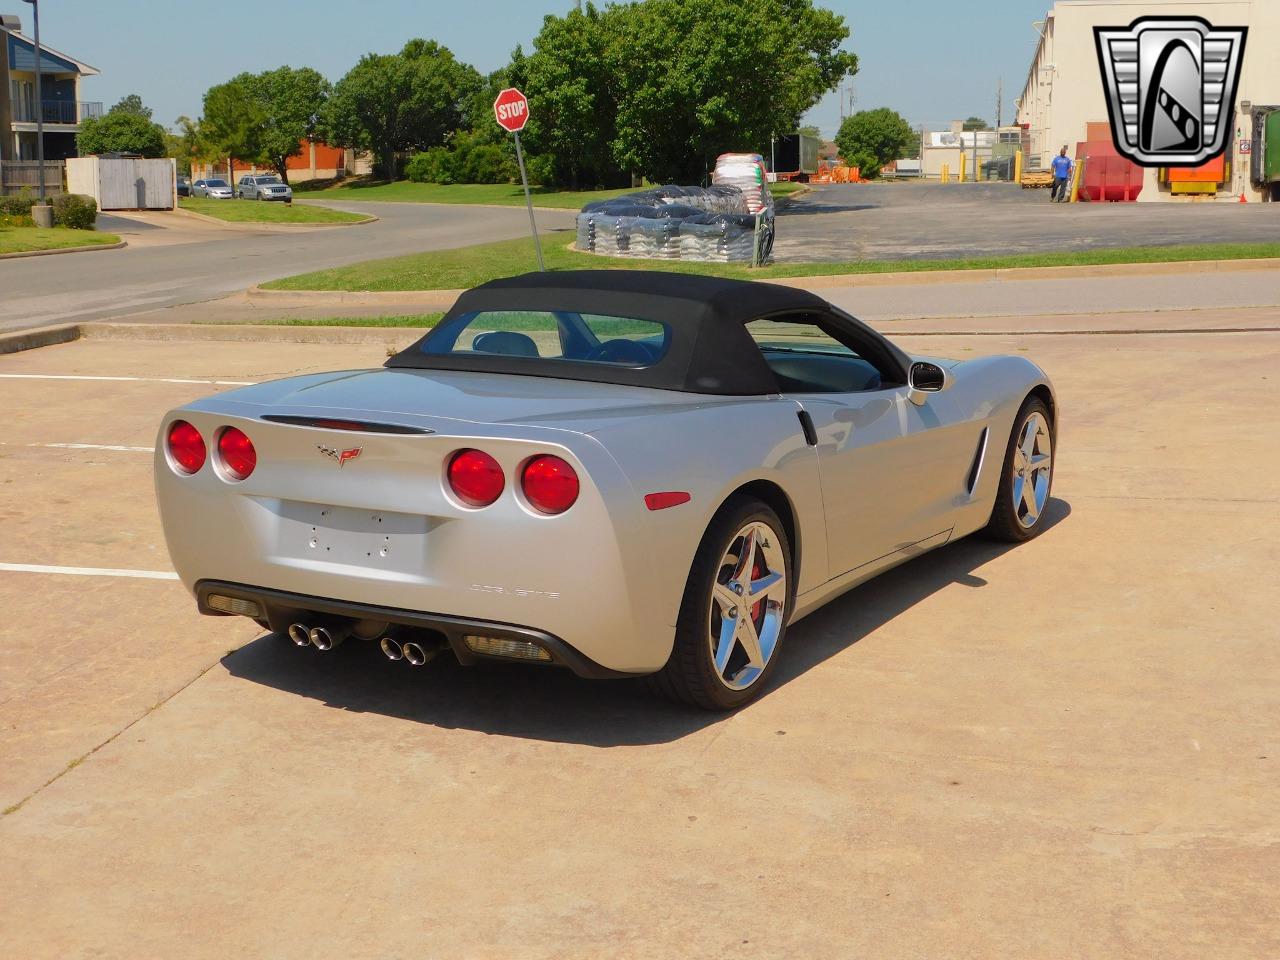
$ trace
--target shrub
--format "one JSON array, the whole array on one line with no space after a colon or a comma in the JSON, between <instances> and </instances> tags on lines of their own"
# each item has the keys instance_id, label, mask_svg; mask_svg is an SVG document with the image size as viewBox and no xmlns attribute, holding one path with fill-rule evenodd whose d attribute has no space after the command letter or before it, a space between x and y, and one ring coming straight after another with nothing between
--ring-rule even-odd
<instances>
[{"instance_id":1,"label":"shrub","mask_svg":"<svg viewBox=\"0 0 1280 960\"><path fill-rule=\"evenodd\" d=\"M465 182L474 183L494 184L519 182L519 168L514 158L505 147L492 144L482 144L470 145L462 144L456 149Z\"/></svg>"},{"instance_id":2,"label":"shrub","mask_svg":"<svg viewBox=\"0 0 1280 960\"><path fill-rule=\"evenodd\" d=\"M90 196L71 194L61 194L53 198L54 219L55 225L75 229L93 229L96 219L97 209L95 200Z\"/></svg>"},{"instance_id":3,"label":"shrub","mask_svg":"<svg viewBox=\"0 0 1280 960\"><path fill-rule=\"evenodd\" d=\"M530 183L545 186L553 186L556 181L556 169L555 157L550 154L542 154L535 156L526 156L526 169Z\"/></svg>"},{"instance_id":4,"label":"shrub","mask_svg":"<svg viewBox=\"0 0 1280 960\"><path fill-rule=\"evenodd\" d=\"M413 155L405 166L405 175L410 181L447 184L458 183L458 165L454 152L444 147L433 147L427 151Z\"/></svg>"},{"instance_id":5,"label":"shrub","mask_svg":"<svg viewBox=\"0 0 1280 960\"><path fill-rule=\"evenodd\" d=\"M34 222L31 216L31 207L35 204L35 199L29 191L25 189L17 195L0 195L0 226L33 226Z\"/></svg>"}]
</instances>

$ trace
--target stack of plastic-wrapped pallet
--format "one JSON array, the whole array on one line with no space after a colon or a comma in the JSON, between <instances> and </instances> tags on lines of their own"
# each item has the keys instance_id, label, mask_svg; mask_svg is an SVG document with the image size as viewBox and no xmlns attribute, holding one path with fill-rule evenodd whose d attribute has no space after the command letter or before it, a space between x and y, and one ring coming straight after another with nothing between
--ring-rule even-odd
<instances>
[{"instance_id":1,"label":"stack of plastic-wrapped pallet","mask_svg":"<svg viewBox=\"0 0 1280 960\"><path fill-rule=\"evenodd\" d=\"M747 154L727 153L718 157L712 176L713 185L735 186L741 190L748 213L756 214L772 209L772 197L768 189L766 172L761 154Z\"/></svg>"},{"instance_id":2,"label":"stack of plastic-wrapped pallet","mask_svg":"<svg viewBox=\"0 0 1280 960\"><path fill-rule=\"evenodd\" d=\"M716 183L709 187L668 185L585 205L576 220L577 249L611 256L729 262L733 261L752 262L757 254L756 231L761 230L765 242L761 248L765 255L772 246L773 205L763 179L753 186L751 201L736 183Z\"/></svg>"}]
</instances>

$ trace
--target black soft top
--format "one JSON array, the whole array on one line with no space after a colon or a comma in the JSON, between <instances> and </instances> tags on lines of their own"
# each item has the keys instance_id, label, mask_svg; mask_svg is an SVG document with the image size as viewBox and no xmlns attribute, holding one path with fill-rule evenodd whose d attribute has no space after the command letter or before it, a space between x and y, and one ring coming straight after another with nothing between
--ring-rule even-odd
<instances>
[{"instance_id":1,"label":"black soft top","mask_svg":"<svg viewBox=\"0 0 1280 960\"><path fill-rule=\"evenodd\" d=\"M660 322L668 326L670 342L665 355L651 366L635 367L613 364L468 353L430 354L421 349L434 331L387 361L386 366L532 375L640 386L708 394L761 395L777 391L776 379L744 324L755 319L784 313L817 311L828 315L832 309L825 300L804 290L772 284L656 271L612 270L583 270L529 274L491 281L462 294L441 322L441 328L460 315L483 311L554 311L611 316Z\"/></svg>"}]
</instances>

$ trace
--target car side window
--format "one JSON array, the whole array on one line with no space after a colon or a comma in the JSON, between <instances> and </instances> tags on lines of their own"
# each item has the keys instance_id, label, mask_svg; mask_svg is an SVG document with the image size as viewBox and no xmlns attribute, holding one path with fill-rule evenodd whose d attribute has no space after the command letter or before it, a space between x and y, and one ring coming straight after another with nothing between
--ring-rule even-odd
<instances>
[{"instance_id":1,"label":"car side window","mask_svg":"<svg viewBox=\"0 0 1280 960\"><path fill-rule=\"evenodd\" d=\"M745 327L759 347L767 364L776 377L781 393L851 393L882 389L887 379L874 361L862 356L852 343L837 334L833 324L819 313L804 312L775 315L748 322Z\"/></svg>"}]
</instances>

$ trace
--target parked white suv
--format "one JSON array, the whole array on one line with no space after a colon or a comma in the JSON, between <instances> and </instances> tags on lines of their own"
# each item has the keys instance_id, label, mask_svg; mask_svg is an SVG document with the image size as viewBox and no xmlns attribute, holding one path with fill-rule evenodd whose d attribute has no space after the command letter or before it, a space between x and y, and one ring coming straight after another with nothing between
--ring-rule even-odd
<instances>
[{"instance_id":1,"label":"parked white suv","mask_svg":"<svg viewBox=\"0 0 1280 960\"><path fill-rule=\"evenodd\" d=\"M274 175L246 175L241 178L237 187L237 196L243 199L270 200L277 200L291 202L293 194L291 188Z\"/></svg>"}]
</instances>

